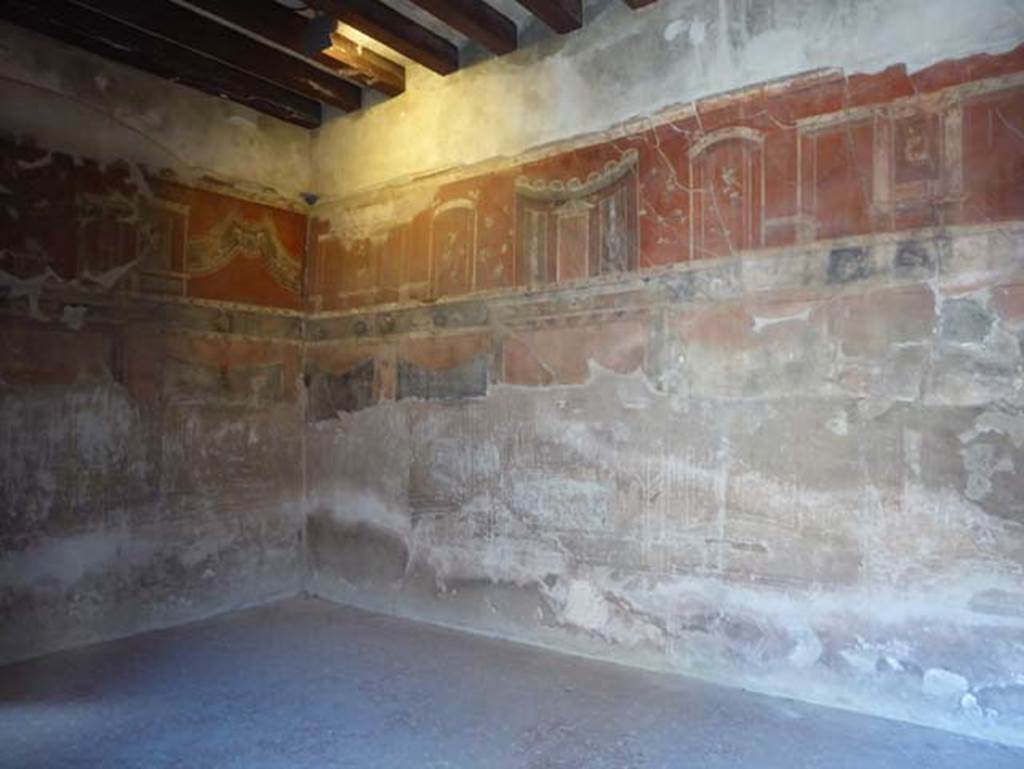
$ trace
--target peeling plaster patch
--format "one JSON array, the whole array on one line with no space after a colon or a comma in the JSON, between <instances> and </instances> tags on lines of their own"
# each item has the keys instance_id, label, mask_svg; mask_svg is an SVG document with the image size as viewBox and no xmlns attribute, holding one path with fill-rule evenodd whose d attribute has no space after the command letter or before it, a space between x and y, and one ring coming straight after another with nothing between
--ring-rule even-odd
<instances>
[{"instance_id":1,"label":"peeling plaster patch","mask_svg":"<svg viewBox=\"0 0 1024 769\"><path fill-rule=\"evenodd\" d=\"M840 652L840 655L846 663L863 675L871 675L876 672L878 656L873 650L858 649L845 649Z\"/></svg>"},{"instance_id":2,"label":"peeling plaster patch","mask_svg":"<svg viewBox=\"0 0 1024 769\"><path fill-rule=\"evenodd\" d=\"M327 198L319 199L314 216L328 223L331 236L337 236L345 246L364 238L385 237L396 222L410 221L419 213L432 207L437 191L436 186L428 184L414 185L400 195L387 195L354 209L338 205Z\"/></svg>"},{"instance_id":3,"label":"peeling plaster patch","mask_svg":"<svg viewBox=\"0 0 1024 769\"><path fill-rule=\"evenodd\" d=\"M433 544L421 546L421 557L428 563L442 585L451 581L483 579L495 584L510 584L522 587L541 584L545 580L564 574L569 567L564 553L544 542L515 540L506 536L488 542L482 546L452 546Z\"/></svg>"},{"instance_id":4,"label":"peeling plaster patch","mask_svg":"<svg viewBox=\"0 0 1024 769\"><path fill-rule=\"evenodd\" d=\"M685 22L681 20L676 20L671 22L665 27L663 35L664 40L670 42L676 39L684 30L687 26ZM691 43L693 37L691 24L691 34L690 32Z\"/></svg>"},{"instance_id":5,"label":"peeling plaster patch","mask_svg":"<svg viewBox=\"0 0 1024 769\"><path fill-rule=\"evenodd\" d=\"M569 623L578 627L600 633L605 630L609 622L609 613L608 604L604 597L598 592L590 582L576 579L570 582L567 592L563 612L563 618Z\"/></svg>"},{"instance_id":6,"label":"peeling plaster patch","mask_svg":"<svg viewBox=\"0 0 1024 769\"><path fill-rule=\"evenodd\" d=\"M788 627L791 639L796 643L786 659L797 668L806 668L816 663L822 657L823 647L820 638L814 630L806 624L799 623L794 626Z\"/></svg>"},{"instance_id":7,"label":"peeling plaster patch","mask_svg":"<svg viewBox=\"0 0 1024 769\"><path fill-rule=\"evenodd\" d=\"M1010 439L1016 449L1024 448L1024 415L1007 414L999 412L986 412L979 417L972 428L960 434L959 439L962 443L968 443L984 433L995 433L1005 435Z\"/></svg>"},{"instance_id":8,"label":"peeling plaster patch","mask_svg":"<svg viewBox=\"0 0 1024 769\"><path fill-rule=\"evenodd\" d=\"M849 432L849 422L848 415L845 409L839 409L826 423L826 427L834 434L838 436L846 436Z\"/></svg>"},{"instance_id":9,"label":"peeling plaster patch","mask_svg":"<svg viewBox=\"0 0 1024 769\"><path fill-rule=\"evenodd\" d=\"M337 490L331 497L318 496L311 500L310 510L327 510L331 519L340 524L366 524L386 530L397 535L404 541L408 542L411 531L411 522L405 513L394 509L379 495L357 488L345 487Z\"/></svg>"},{"instance_id":10,"label":"peeling plaster patch","mask_svg":"<svg viewBox=\"0 0 1024 769\"><path fill-rule=\"evenodd\" d=\"M813 308L809 307L798 313L786 316L776 317L767 317L753 316L753 329L755 333L759 333L765 328L774 325L794 321L807 321Z\"/></svg>"},{"instance_id":11,"label":"peeling plaster patch","mask_svg":"<svg viewBox=\"0 0 1024 769\"><path fill-rule=\"evenodd\" d=\"M928 696L959 701L969 688L968 681L963 676L948 670L939 668L933 668L925 671L922 681L922 692Z\"/></svg>"},{"instance_id":12,"label":"peeling plaster patch","mask_svg":"<svg viewBox=\"0 0 1024 769\"><path fill-rule=\"evenodd\" d=\"M691 45L696 46L703 44L706 38L707 24L702 20L695 20L689 25L688 36Z\"/></svg>"},{"instance_id":13,"label":"peeling plaster patch","mask_svg":"<svg viewBox=\"0 0 1024 769\"><path fill-rule=\"evenodd\" d=\"M964 460L964 466L968 473L965 495L969 499L976 502L983 500L993 489L992 476L998 472L1014 472L1013 458L1005 454L997 458L996 453L996 447L990 444L981 443L970 446L961 452Z\"/></svg>"}]
</instances>

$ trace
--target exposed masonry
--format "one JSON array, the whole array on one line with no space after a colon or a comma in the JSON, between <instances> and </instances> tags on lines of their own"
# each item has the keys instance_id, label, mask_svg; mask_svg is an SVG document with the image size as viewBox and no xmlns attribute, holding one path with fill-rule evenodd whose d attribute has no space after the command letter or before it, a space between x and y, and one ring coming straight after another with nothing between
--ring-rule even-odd
<instances>
[{"instance_id":1,"label":"exposed masonry","mask_svg":"<svg viewBox=\"0 0 1024 769\"><path fill-rule=\"evenodd\" d=\"M807 5L804 27L798 2L726 4L661 1L637 16L656 38L655 63L667 58L698 78L664 90L664 69L631 55L648 37L609 43L620 50L587 52L587 43L566 42L566 54L585 55L562 72L575 93L588 92L572 77L593 55L629 63L642 85L620 103L579 106L541 119L543 134L492 119L466 120L474 137L418 128L417 142L444 134L451 142L412 164L395 155L405 173L488 158L409 185L349 196L396 176L346 137L355 120L328 127L313 144L319 162L340 141L360 168L316 162L320 190L346 196L314 207L306 250L306 207L286 204L304 185L308 143L221 105L192 120L205 107L179 90L155 90L126 112L109 111L147 81L66 51L41 64L20 32L0 77L26 80L4 114L5 129L23 129L48 148L128 161L126 168L8 143L1 214L23 243L7 243L0 295L0 661L191 619L301 591L475 631L684 673L1024 744L1024 212L1012 169L1019 168L1020 53L966 58L909 74L898 66L872 76L823 71L707 99L701 95L774 74L793 74L796 61L871 69L905 54L912 70L945 56L1007 49L1020 41L1012 2L885 4L891 37L874 34L883 3L861 2L844 17L830 3ZM587 258L565 259L537 225L545 216L589 217ZM78 92L73 143L61 121L24 122L55 94ZM943 41L919 36L920 16L907 9L957 14ZM525 52L519 86L566 57L554 50ZM609 122L686 98L698 100L606 131ZM202 177L244 175L264 188L248 194ZM510 158L518 149L594 128L603 132ZM362 119L369 140L402 100ZM789 104L800 111L786 124L763 107ZM797 57L744 68L769 49ZM699 11L686 25L664 24L680 7ZM472 254L463 273L434 257ZM618 88L621 73L595 64L601 80ZM300 307L362 306L344 312L299 312ZM504 278L479 256L503 254ZM506 209L487 242L487 219ZM306 292L297 282L306 255Z\"/></svg>"},{"instance_id":2,"label":"exposed masonry","mask_svg":"<svg viewBox=\"0 0 1024 769\"><path fill-rule=\"evenodd\" d=\"M1008 223L950 230L931 230L748 255L576 287L384 312L312 316L307 327L307 377L324 383L307 410L307 522L312 592L365 607L637 664L682 671L750 687L1018 742L1021 738L1024 524L1022 454L1024 227ZM427 388L405 392L393 370L410 358L435 376ZM529 346L525 362L509 350Z\"/></svg>"},{"instance_id":3,"label":"exposed masonry","mask_svg":"<svg viewBox=\"0 0 1024 769\"><path fill-rule=\"evenodd\" d=\"M75 524L5 543L4 570L7 658L171 622L299 589L376 609L564 649L1021 742L1021 560L1024 549L1022 368L1024 224L1006 223L855 239L605 278L583 287L512 291L486 298L364 313L303 315L197 302L157 301L85 291L44 292L37 306L83 355L108 323L122 329L70 389L6 397L2 406L8 508L28 517L10 530L30 532L32 518L75 514ZM29 306L21 299L7 305L7 332ZM64 322L68 306L83 314L79 331Z\"/></svg>"}]
</instances>

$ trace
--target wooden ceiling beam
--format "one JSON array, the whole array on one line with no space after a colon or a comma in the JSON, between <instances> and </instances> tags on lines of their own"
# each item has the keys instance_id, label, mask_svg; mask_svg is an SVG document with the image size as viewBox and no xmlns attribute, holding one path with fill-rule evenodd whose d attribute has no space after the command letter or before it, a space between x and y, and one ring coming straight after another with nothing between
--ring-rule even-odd
<instances>
[{"instance_id":1,"label":"wooden ceiling beam","mask_svg":"<svg viewBox=\"0 0 1024 769\"><path fill-rule=\"evenodd\" d=\"M304 96L331 104L347 111L358 109L361 105L361 92L358 87L310 63L297 58L168 0L74 0L77 4L154 35L289 89Z\"/></svg>"},{"instance_id":2,"label":"wooden ceiling beam","mask_svg":"<svg viewBox=\"0 0 1024 769\"><path fill-rule=\"evenodd\" d=\"M458 49L452 43L376 0L308 0L312 7L358 30L407 57L442 75L450 74L458 69L459 63Z\"/></svg>"},{"instance_id":3,"label":"wooden ceiling beam","mask_svg":"<svg viewBox=\"0 0 1024 769\"><path fill-rule=\"evenodd\" d=\"M263 38L331 70L336 75L392 96L402 93L405 88L405 72L402 66L335 33L331 35L332 47L324 51L311 51L308 46L311 21L306 18L271 0L183 0L187 4Z\"/></svg>"},{"instance_id":4,"label":"wooden ceiling beam","mask_svg":"<svg viewBox=\"0 0 1024 769\"><path fill-rule=\"evenodd\" d=\"M518 0L519 4L523 6L550 28L560 34L568 33L580 28L583 23L582 0Z\"/></svg>"},{"instance_id":5,"label":"wooden ceiling beam","mask_svg":"<svg viewBox=\"0 0 1024 769\"><path fill-rule=\"evenodd\" d=\"M331 34L331 47L325 50L321 56L335 61L342 66L341 72L352 71L351 77L389 96L397 96L405 91L405 69L400 64L380 55L345 36L336 32Z\"/></svg>"},{"instance_id":6,"label":"wooden ceiling beam","mask_svg":"<svg viewBox=\"0 0 1024 769\"><path fill-rule=\"evenodd\" d=\"M261 78L225 65L221 62L86 8L70 0L0 0L0 17L19 25L107 58L216 96L226 98L263 113L306 128L318 128L322 119L321 103Z\"/></svg>"},{"instance_id":7,"label":"wooden ceiling beam","mask_svg":"<svg viewBox=\"0 0 1024 769\"><path fill-rule=\"evenodd\" d=\"M467 37L479 43L496 55L501 55L509 53L517 48L517 29L515 23L509 18L481 0L410 0L416 5Z\"/></svg>"}]
</instances>

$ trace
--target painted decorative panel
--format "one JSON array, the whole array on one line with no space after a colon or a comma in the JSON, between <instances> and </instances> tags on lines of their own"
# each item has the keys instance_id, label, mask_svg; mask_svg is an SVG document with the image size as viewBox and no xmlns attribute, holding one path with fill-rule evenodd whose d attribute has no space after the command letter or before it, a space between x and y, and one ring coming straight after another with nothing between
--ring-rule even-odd
<instances>
[{"instance_id":1,"label":"painted decorative panel","mask_svg":"<svg viewBox=\"0 0 1024 769\"><path fill-rule=\"evenodd\" d=\"M174 182L124 162L102 166L92 161L48 152L7 140L0 140L0 269L16 281L34 280L48 285L208 299L296 309L301 307L307 218L302 212ZM22 286L18 289L37 295L38 291Z\"/></svg>"},{"instance_id":2,"label":"painted decorative panel","mask_svg":"<svg viewBox=\"0 0 1024 769\"><path fill-rule=\"evenodd\" d=\"M601 172L591 173L583 182L579 178L548 180L522 177L516 181L517 217L517 284L541 285L636 269L638 261L637 200L637 151L626 151L618 161L609 161Z\"/></svg>"}]
</instances>

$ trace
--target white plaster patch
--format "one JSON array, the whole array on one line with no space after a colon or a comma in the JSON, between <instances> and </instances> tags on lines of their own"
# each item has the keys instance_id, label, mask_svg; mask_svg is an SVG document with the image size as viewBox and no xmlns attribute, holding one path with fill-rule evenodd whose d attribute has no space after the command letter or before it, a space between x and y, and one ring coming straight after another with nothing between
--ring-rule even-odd
<instances>
[{"instance_id":1,"label":"white plaster patch","mask_svg":"<svg viewBox=\"0 0 1024 769\"><path fill-rule=\"evenodd\" d=\"M365 523L394 533L406 541L411 530L411 524L407 515L391 507L384 498L372 492L353 487L345 487L338 490L328 498L320 497L313 500L311 506L312 510L327 508L330 512L331 518L340 523L350 524L355 523Z\"/></svg>"},{"instance_id":2,"label":"white plaster patch","mask_svg":"<svg viewBox=\"0 0 1024 769\"><path fill-rule=\"evenodd\" d=\"M813 308L807 306L803 311L791 315L776 317L767 317L753 316L753 320L754 324L753 329L755 333L759 333L766 327L782 323L794 321L807 321Z\"/></svg>"},{"instance_id":3,"label":"white plaster patch","mask_svg":"<svg viewBox=\"0 0 1024 769\"><path fill-rule=\"evenodd\" d=\"M674 40L685 30L687 26L685 22L681 20L675 20L668 24L665 28L663 35L664 39L669 42Z\"/></svg>"},{"instance_id":4,"label":"white plaster patch","mask_svg":"<svg viewBox=\"0 0 1024 769\"><path fill-rule=\"evenodd\" d=\"M476 541L451 545L418 543L421 530L417 529L417 547L440 581L485 579L495 583L513 584L522 587L538 584L545 576L563 574L567 567L564 554L534 539L518 539L503 537L488 541L482 545Z\"/></svg>"},{"instance_id":5,"label":"white plaster patch","mask_svg":"<svg viewBox=\"0 0 1024 769\"><path fill-rule=\"evenodd\" d=\"M845 409L839 409L836 413L827 420L826 425L827 429L835 435L840 436L847 436L849 432L849 422L848 415Z\"/></svg>"},{"instance_id":6,"label":"white plaster patch","mask_svg":"<svg viewBox=\"0 0 1024 769\"><path fill-rule=\"evenodd\" d=\"M566 622L582 628L597 632L603 632L609 623L609 610L607 601L594 587L589 581L579 580L573 580L568 588L563 616Z\"/></svg>"},{"instance_id":7,"label":"white plaster patch","mask_svg":"<svg viewBox=\"0 0 1024 769\"><path fill-rule=\"evenodd\" d=\"M794 647L787 657L788 661L797 668L806 668L816 663L821 656L823 649L820 639L811 627L804 624L787 627L794 642Z\"/></svg>"},{"instance_id":8,"label":"white plaster patch","mask_svg":"<svg viewBox=\"0 0 1024 769\"><path fill-rule=\"evenodd\" d=\"M959 701L969 688L967 679L960 675L949 670L938 668L932 668L925 671L922 681L922 692L929 696L944 699L955 699Z\"/></svg>"},{"instance_id":9,"label":"white plaster patch","mask_svg":"<svg viewBox=\"0 0 1024 769\"><path fill-rule=\"evenodd\" d=\"M707 24L702 20L695 20L689 25L688 36L691 45L696 46L703 44L706 38Z\"/></svg>"}]
</instances>

